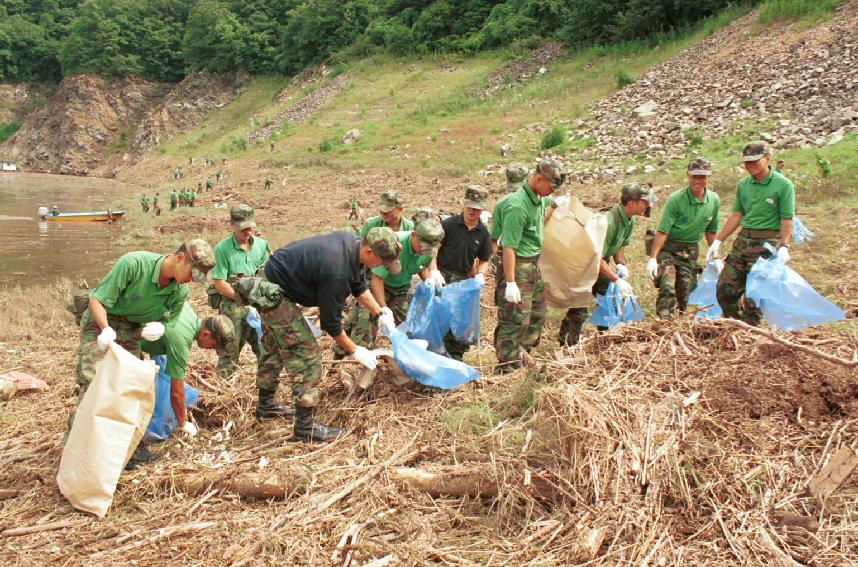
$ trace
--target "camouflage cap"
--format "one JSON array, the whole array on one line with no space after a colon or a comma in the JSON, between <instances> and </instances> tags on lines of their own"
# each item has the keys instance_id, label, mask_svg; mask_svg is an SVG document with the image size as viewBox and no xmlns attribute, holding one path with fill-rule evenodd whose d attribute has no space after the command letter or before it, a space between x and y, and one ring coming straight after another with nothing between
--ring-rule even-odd
<instances>
[{"instance_id":1,"label":"camouflage cap","mask_svg":"<svg viewBox=\"0 0 858 567\"><path fill-rule=\"evenodd\" d=\"M700 175L709 176L712 172L712 167L711 162L703 158L695 158L689 163L687 171L689 175Z\"/></svg>"},{"instance_id":2,"label":"camouflage cap","mask_svg":"<svg viewBox=\"0 0 858 567\"><path fill-rule=\"evenodd\" d=\"M483 210L487 208L488 191L481 187L474 185L469 185L466 189L463 204L466 207Z\"/></svg>"},{"instance_id":3,"label":"camouflage cap","mask_svg":"<svg viewBox=\"0 0 858 567\"><path fill-rule=\"evenodd\" d=\"M436 219L428 219L416 226L414 232L416 233L421 250L420 251L421 255L428 256L435 255L440 247L444 237L444 231L442 225Z\"/></svg>"},{"instance_id":4,"label":"camouflage cap","mask_svg":"<svg viewBox=\"0 0 858 567\"><path fill-rule=\"evenodd\" d=\"M529 169L527 165L520 163L515 163L507 166L505 173L506 173L506 185L505 187L507 191L513 191L519 187L526 179L529 172Z\"/></svg>"},{"instance_id":5,"label":"camouflage cap","mask_svg":"<svg viewBox=\"0 0 858 567\"><path fill-rule=\"evenodd\" d=\"M643 199L647 200L650 204L655 203L656 199L651 189L647 184L636 182L623 186L622 191L622 198L625 200L632 200Z\"/></svg>"},{"instance_id":6,"label":"camouflage cap","mask_svg":"<svg viewBox=\"0 0 858 567\"><path fill-rule=\"evenodd\" d=\"M537 161L536 172L542 175L552 184L555 190L565 182L566 172L562 164L557 160L550 158L545 158Z\"/></svg>"},{"instance_id":7,"label":"camouflage cap","mask_svg":"<svg viewBox=\"0 0 858 567\"><path fill-rule=\"evenodd\" d=\"M377 207L381 212L389 212L395 209L403 206L401 198L397 191L390 190L384 192L380 195Z\"/></svg>"},{"instance_id":8,"label":"camouflage cap","mask_svg":"<svg viewBox=\"0 0 858 567\"><path fill-rule=\"evenodd\" d=\"M221 315L207 317L203 323L203 327L211 333L219 345L214 348L220 356L228 350L230 346L236 338L234 325L228 317Z\"/></svg>"},{"instance_id":9,"label":"camouflage cap","mask_svg":"<svg viewBox=\"0 0 858 567\"><path fill-rule=\"evenodd\" d=\"M204 239L194 239L187 242L183 245L184 250L188 252L188 255L192 265L192 276L194 281L198 283L203 283L206 281L208 272L215 266L216 262L213 252L209 244Z\"/></svg>"},{"instance_id":10,"label":"camouflage cap","mask_svg":"<svg viewBox=\"0 0 858 567\"><path fill-rule=\"evenodd\" d=\"M417 225L424 221L428 219L438 219L437 215L433 209L428 207L419 207L414 213L411 218L415 225Z\"/></svg>"},{"instance_id":11,"label":"camouflage cap","mask_svg":"<svg viewBox=\"0 0 858 567\"><path fill-rule=\"evenodd\" d=\"M240 204L230 208L230 221L235 225L238 230L242 230L249 228L256 227L253 208L246 204Z\"/></svg>"},{"instance_id":12,"label":"camouflage cap","mask_svg":"<svg viewBox=\"0 0 858 567\"><path fill-rule=\"evenodd\" d=\"M750 162L757 161L766 155L770 155L770 149L768 145L765 141L753 141L748 143L743 147L741 161L744 162Z\"/></svg>"},{"instance_id":13,"label":"camouflage cap","mask_svg":"<svg viewBox=\"0 0 858 567\"><path fill-rule=\"evenodd\" d=\"M398 274L401 270L401 266L398 259L399 255L402 250L402 245L395 232L388 227L376 227L368 231L365 238L372 251L381 259L384 266L389 274Z\"/></svg>"}]
</instances>

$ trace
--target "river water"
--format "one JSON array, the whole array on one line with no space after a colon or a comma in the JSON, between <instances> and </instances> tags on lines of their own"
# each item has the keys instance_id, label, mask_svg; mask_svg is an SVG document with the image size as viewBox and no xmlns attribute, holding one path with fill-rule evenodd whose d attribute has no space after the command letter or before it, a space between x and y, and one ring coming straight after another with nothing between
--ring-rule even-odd
<instances>
[{"instance_id":1,"label":"river water","mask_svg":"<svg viewBox=\"0 0 858 567\"><path fill-rule=\"evenodd\" d=\"M80 212L122 208L120 204L133 202L134 188L116 181L97 178L77 177L16 172L0 173L0 286L4 287L11 284L34 285L50 282L62 277L92 280L103 276L107 269L124 250L114 244L123 236L128 221L108 222L41 222L37 212L39 206L51 207L56 204L61 212Z\"/></svg>"}]
</instances>

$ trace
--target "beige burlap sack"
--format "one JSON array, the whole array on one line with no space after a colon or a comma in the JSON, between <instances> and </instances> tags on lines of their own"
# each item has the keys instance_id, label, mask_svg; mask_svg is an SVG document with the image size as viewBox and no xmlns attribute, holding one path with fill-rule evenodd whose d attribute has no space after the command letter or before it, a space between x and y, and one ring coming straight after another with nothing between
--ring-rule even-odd
<instances>
[{"instance_id":1,"label":"beige burlap sack","mask_svg":"<svg viewBox=\"0 0 858 567\"><path fill-rule=\"evenodd\" d=\"M75 508L103 517L109 509L121 473L145 431L153 412L155 391L154 382L158 367L153 361L140 360L115 343L111 343L105 356L96 366L96 375L78 407L72 427L60 461L57 481L61 492Z\"/></svg>"},{"instance_id":2,"label":"beige burlap sack","mask_svg":"<svg viewBox=\"0 0 858 567\"><path fill-rule=\"evenodd\" d=\"M572 197L569 206L559 206L553 213L544 230L544 239L539 262L545 287L545 296L547 304L556 308L587 307L591 294L591 289L597 278L601 256L608 224L606 216L584 207L577 198Z\"/></svg>"}]
</instances>

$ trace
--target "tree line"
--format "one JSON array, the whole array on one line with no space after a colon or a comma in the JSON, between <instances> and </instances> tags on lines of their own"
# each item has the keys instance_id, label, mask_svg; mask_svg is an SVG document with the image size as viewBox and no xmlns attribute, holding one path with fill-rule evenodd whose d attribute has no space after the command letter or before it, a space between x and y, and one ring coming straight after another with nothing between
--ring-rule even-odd
<instances>
[{"instance_id":1,"label":"tree line","mask_svg":"<svg viewBox=\"0 0 858 567\"><path fill-rule=\"evenodd\" d=\"M729 0L84 0L4 0L0 5L0 81L58 81L64 76L89 72L106 76L136 74L157 81L179 81L189 72L204 70L215 72L243 69L254 74L294 74L306 67L335 58L343 59L379 54L404 55L451 51L469 53L510 46L531 46L551 38L572 47L638 40L690 26L726 8Z\"/></svg>"}]
</instances>

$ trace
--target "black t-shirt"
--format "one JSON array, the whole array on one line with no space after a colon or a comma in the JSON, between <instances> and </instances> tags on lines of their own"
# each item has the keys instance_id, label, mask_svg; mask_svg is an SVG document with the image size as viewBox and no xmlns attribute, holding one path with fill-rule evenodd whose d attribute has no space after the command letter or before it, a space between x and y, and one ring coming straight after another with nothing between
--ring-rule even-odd
<instances>
[{"instance_id":1,"label":"black t-shirt","mask_svg":"<svg viewBox=\"0 0 858 567\"><path fill-rule=\"evenodd\" d=\"M360 241L353 233L337 231L327 234L296 241L274 251L264 267L266 278L283 289L287 298L304 306L319 306L321 328L332 336L338 336L342 330L341 319L345 301L349 294L357 296L369 288L359 261Z\"/></svg>"},{"instance_id":2,"label":"black t-shirt","mask_svg":"<svg viewBox=\"0 0 858 567\"><path fill-rule=\"evenodd\" d=\"M475 259L478 258L482 261L488 261L491 256L491 239L489 229L480 221L474 229L469 230L464 221L463 214L457 214L446 219L441 223L444 230L444 238L438 253L437 263L440 270L465 274L470 273Z\"/></svg>"}]
</instances>

